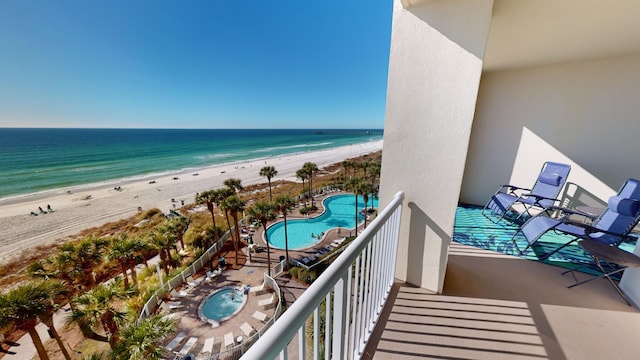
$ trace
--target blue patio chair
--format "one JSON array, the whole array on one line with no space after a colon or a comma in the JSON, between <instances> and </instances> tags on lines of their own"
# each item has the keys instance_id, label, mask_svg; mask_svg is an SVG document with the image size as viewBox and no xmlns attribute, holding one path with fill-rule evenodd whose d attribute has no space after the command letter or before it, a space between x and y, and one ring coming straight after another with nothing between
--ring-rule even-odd
<instances>
[{"instance_id":1,"label":"blue patio chair","mask_svg":"<svg viewBox=\"0 0 640 360\"><path fill-rule=\"evenodd\" d=\"M491 220L488 214L499 215L498 221L502 219L510 212L518 212L512 207L517 204L521 204L525 210L517 216L515 220L517 220L524 215L532 216L530 209L535 208L543 210L555 204L558 200L557 198L565 183L571 169L570 165L552 162L545 162L537 179L534 185L531 189L519 187L514 185L501 185L497 192L492 196L487 204L482 210L482 214Z\"/></svg>"},{"instance_id":2,"label":"blue patio chair","mask_svg":"<svg viewBox=\"0 0 640 360\"><path fill-rule=\"evenodd\" d=\"M550 207L545 211L527 220L512 237L512 242L521 255L534 245L543 235L550 231L561 234L569 235L567 242L549 252L537 257L543 260L565 247L576 241L583 239L587 236L591 239L607 245L616 246L628 238L631 231L640 221L640 181L633 179L628 179L623 185L617 195L610 198L607 207L600 216L594 219L590 225L570 219L570 215L578 215L590 218L588 214L573 210L555 206ZM519 234L523 234L529 244L524 250L520 250L517 244L517 238ZM557 212L560 216L554 217L550 216L550 212Z\"/></svg>"}]
</instances>

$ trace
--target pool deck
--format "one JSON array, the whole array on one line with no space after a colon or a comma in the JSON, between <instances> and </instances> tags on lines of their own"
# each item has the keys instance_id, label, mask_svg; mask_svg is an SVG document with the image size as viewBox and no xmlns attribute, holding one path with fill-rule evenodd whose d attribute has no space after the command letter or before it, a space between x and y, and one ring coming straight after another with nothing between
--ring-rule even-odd
<instances>
[{"instance_id":1,"label":"pool deck","mask_svg":"<svg viewBox=\"0 0 640 360\"><path fill-rule=\"evenodd\" d=\"M252 262L248 259L247 247L242 249L246 257L246 262L240 261L239 266L232 265L215 278L203 280L184 297L180 299L180 306L171 310L163 310L170 314L174 314L177 324L176 334L182 332L186 334L184 340L173 350L178 352L190 336L199 339L189 352L195 355L199 360L208 357L200 353L206 339L214 337L213 354L226 350L223 342L225 334L233 333L234 340L240 336L244 339L246 335L242 332L241 326L246 322L258 332L265 323L253 317L254 312L259 311L267 315L267 320L271 318L274 314L275 307L267 308L259 306L259 302L273 293L257 295L250 293L244 306L236 315L214 327L209 323L202 321L198 316L198 309L201 303L207 296L221 288L228 286L242 288L246 285L253 287L259 286L263 281L263 274L267 272L267 251L252 253ZM289 250L289 256L293 259L299 259L315 254L326 245L330 245L335 240L343 238L354 232L344 229L333 229L325 233L321 241L312 247L301 250ZM285 304L292 304L304 291L307 286L286 276L280 276L276 279L281 289ZM254 238L262 249L267 247L263 239L263 231L261 227L252 232ZM271 266L275 265L280 257L286 254L284 250L271 248ZM322 196L314 199L319 209L314 215L322 214ZM295 207L287 219L303 218ZM223 256L232 262L234 255L229 253ZM166 344L175 338L175 334L166 339ZM204 277L204 270L193 278ZM344 194L344 192L336 192L324 195ZM280 218L275 221L283 220Z\"/></svg>"}]
</instances>

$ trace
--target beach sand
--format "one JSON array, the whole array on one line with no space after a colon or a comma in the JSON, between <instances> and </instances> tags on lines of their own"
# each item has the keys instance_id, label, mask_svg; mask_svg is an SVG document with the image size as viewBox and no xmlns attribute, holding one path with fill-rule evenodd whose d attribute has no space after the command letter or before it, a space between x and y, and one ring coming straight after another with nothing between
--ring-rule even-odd
<instances>
[{"instance_id":1,"label":"beach sand","mask_svg":"<svg viewBox=\"0 0 640 360\"><path fill-rule=\"evenodd\" d=\"M320 168L350 158L382 150L382 141L378 141L323 150L233 163L190 171L177 172L131 181L124 181L95 185L80 186L69 189L54 190L36 194L0 200L0 222L2 226L0 233L0 263L5 263L20 256L22 252L36 246L50 244L86 229L98 226L135 215L141 209L158 208L167 213L173 207L172 199L180 206L183 199L186 204L194 202L196 193L223 186L223 181L231 177L241 179L243 186L266 182L266 178L259 176L260 169L266 165L274 166L279 173L272 181L283 180L298 181L295 177L295 172L306 162L314 162ZM45 214L40 213L39 206L46 210L48 204L54 212ZM29 215L34 211L38 216ZM114 188L121 187L120 191Z\"/></svg>"}]
</instances>

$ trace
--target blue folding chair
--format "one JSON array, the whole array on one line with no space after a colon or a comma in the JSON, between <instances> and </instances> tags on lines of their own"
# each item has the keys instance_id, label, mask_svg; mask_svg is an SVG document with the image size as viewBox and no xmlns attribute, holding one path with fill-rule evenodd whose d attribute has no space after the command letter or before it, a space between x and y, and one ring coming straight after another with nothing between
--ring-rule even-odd
<instances>
[{"instance_id":1,"label":"blue folding chair","mask_svg":"<svg viewBox=\"0 0 640 360\"><path fill-rule=\"evenodd\" d=\"M534 245L543 235L550 231L571 236L567 242L549 252L537 257L543 260L574 242L588 237L593 240L611 246L617 246L622 242L629 238L629 234L640 220L640 181L633 179L628 179L623 185L617 195L610 198L607 207L600 216L594 219L590 225L570 219L571 214L590 217L588 214L573 210L555 206L548 207L547 210L527 220L512 237L512 242L521 255ZM528 242L526 249L520 250L517 244L517 238L522 234ZM549 213L555 213L557 217L551 217Z\"/></svg>"},{"instance_id":2,"label":"blue folding chair","mask_svg":"<svg viewBox=\"0 0 640 360\"><path fill-rule=\"evenodd\" d=\"M532 217L530 210L536 208L543 210L555 204L558 200L557 198L561 191L567 179L571 168L570 165L552 162L545 162L537 179L534 185L531 189L519 187L514 185L502 185L489 201L482 211L482 214L491 219L488 215L498 215L498 221L502 219L510 212L517 212L513 207L517 204L521 204L524 208L523 212L518 214L516 220L525 214Z\"/></svg>"}]
</instances>

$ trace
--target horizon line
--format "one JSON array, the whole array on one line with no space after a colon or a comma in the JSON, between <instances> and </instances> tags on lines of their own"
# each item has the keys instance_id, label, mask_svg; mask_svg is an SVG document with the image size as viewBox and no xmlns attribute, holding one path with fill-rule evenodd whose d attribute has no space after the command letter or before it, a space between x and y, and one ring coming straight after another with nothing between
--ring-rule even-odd
<instances>
[{"instance_id":1,"label":"horizon line","mask_svg":"<svg viewBox=\"0 0 640 360\"><path fill-rule=\"evenodd\" d=\"M320 128L322 127L314 128L287 128L283 127L273 128L227 128L223 127L219 128L196 128L198 127L190 128L167 128L123 127L122 128L116 127L0 127L0 130L7 129L85 129L108 130L384 130L384 128Z\"/></svg>"}]
</instances>

